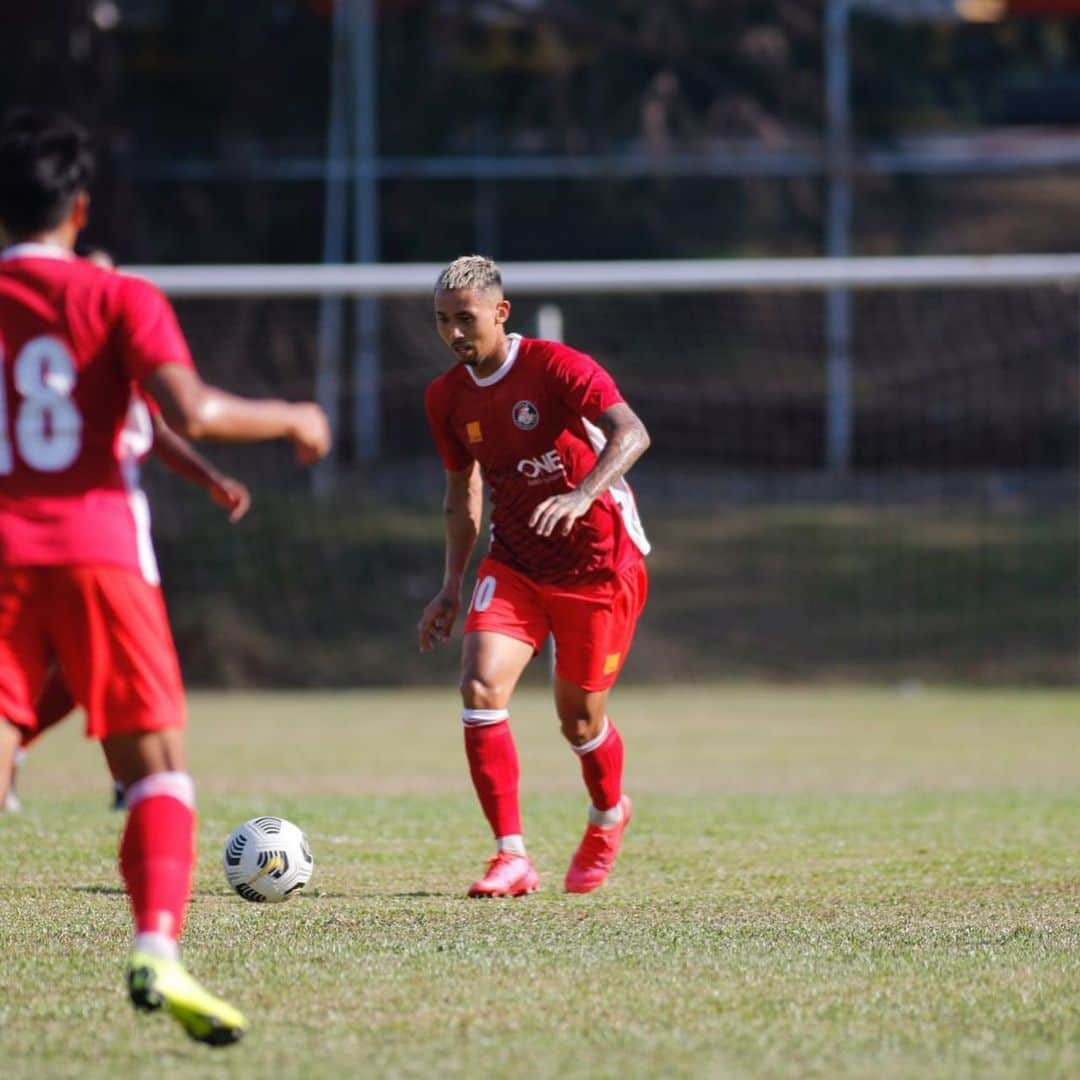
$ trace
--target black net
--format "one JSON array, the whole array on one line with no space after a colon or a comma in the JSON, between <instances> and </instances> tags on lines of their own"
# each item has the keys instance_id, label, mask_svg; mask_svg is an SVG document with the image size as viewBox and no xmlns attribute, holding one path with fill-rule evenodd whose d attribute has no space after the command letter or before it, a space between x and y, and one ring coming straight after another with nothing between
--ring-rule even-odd
<instances>
[{"instance_id":1,"label":"black net","mask_svg":"<svg viewBox=\"0 0 1080 1080\"><path fill-rule=\"evenodd\" d=\"M653 448L631 476L655 550L650 562L652 593L625 678L707 680L723 677L1069 683L1080 679L1080 310L1076 295L1054 288L878 290L854 295L852 436L847 469L827 469L825 297L815 292L546 297L561 310L565 339L607 365L653 435ZM441 473L423 418L422 395L427 382L452 360L435 337L428 299L379 301L379 436L374 459L355 429L358 302L341 302L343 333L333 354L341 369L339 454L334 467L314 474L295 466L285 446L207 447L207 455L251 486L255 501L249 517L235 527L201 494L151 464L146 471L167 595L186 675L192 684L335 685L453 680L456 656L419 657L414 624L442 576ZM320 299L196 300L176 304L204 377L239 393L311 398L320 354ZM515 303L512 327L532 334L540 302Z\"/></svg>"}]
</instances>

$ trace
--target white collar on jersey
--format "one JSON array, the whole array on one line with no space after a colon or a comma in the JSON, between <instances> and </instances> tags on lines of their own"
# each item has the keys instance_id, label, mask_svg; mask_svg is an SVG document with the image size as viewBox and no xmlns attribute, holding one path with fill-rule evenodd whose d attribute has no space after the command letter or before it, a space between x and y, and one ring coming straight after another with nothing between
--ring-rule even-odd
<instances>
[{"instance_id":1,"label":"white collar on jersey","mask_svg":"<svg viewBox=\"0 0 1080 1080\"><path fill-rule=\"evenodd\" d=\"M58 245L26 242L13 245L0 251L0 260L6 260L22 258L42 258L71 259L75 257L74 252Z\"/></svg>"},{"instance_id":2,"label":"white collar on jersey","mask_svg":"<svg viewBox=\"0 0 1080 1080\"><path fill-rule=\"evenodd\" d=\"M486 387L495 384L506 376L513 366L517 356L522 338L518 333L508 333L509 347L506 359L500 367L490 375L483 377L478 377L470 366L465 368L478 387Z\"/></svg>"}]
</instances>

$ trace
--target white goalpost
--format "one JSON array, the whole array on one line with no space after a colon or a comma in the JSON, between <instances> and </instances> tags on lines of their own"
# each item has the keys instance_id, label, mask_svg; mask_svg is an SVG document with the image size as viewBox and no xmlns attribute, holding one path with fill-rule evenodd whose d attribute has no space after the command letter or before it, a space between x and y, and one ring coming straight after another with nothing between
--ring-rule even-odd
<instances>
[{"instance_id":1,"label":"white goalpost","mask_svg":"<svg viewBox=\"0 0 1080 1080\"><path fill-rule=\"evenodd\" d=\"M738 291L770 290L893 289L926 287L1076 285L1080 280L1080 254L1030 255L742 259L650 260L500 263L508 292L520 295ZM389 263L365 265L284 264L276 265L138 265L125 268L128 272L149 278L174 297L283 296L389 297L429 296L442 263Z\"/></svg>"}]
</instances>

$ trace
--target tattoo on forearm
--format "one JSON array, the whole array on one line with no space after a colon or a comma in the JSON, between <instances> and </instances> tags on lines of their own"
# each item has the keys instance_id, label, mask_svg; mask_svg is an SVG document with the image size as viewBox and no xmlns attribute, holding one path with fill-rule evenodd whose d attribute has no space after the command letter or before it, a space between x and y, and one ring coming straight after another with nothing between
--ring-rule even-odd
<instances>
[{"instance_id":1,"label":"tattoo on forearm","mask_svg":"<svg viewBox=\"0 0 1080 1080\"><path fill-rule=\"evenodd\" d=\"M582 483L582 489L593 498L597 497L626 473L649 446L649 436L642 424L635 424L612 432L593 469Z\"/></svg>"}]
</instances>

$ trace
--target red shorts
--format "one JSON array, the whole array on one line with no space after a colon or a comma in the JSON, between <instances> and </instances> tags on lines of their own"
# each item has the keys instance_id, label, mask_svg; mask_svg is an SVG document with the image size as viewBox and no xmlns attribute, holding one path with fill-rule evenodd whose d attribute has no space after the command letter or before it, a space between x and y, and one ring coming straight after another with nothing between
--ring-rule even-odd
<instances>
[{"instance_id":1,"label":"red shorts","mask_svg":"<svg viewBox=\"0 0 1080 1080\"><path fill-rule=\"evenodd\" d=\"M464 628L465 632L481 631L498 633L529 643L537 653L550 632L555 640L555 675L587 691L607 690L614 684L628 654L638 618L644 606L648 588L644 560L638 560L618 577L604 582L573 587L537 583L500 562L486 556L478 566L477 579Z\"/></svg>"},{"instance_id":2,"label":"red shorts","mask_svg":"<svg viewBox=\"0 0 1080 1080\"><path fill-rule=\"evenodd\" d=\"M87 711L87 736L94 738L181 727L185 724L185 706L180 673L160 588L146 582L138 571L118 566L66 566L0 567L0 715L32 734L36 726L35 704L51 662L58 662L72 695Z\"/></svg>"}]
</instances>

